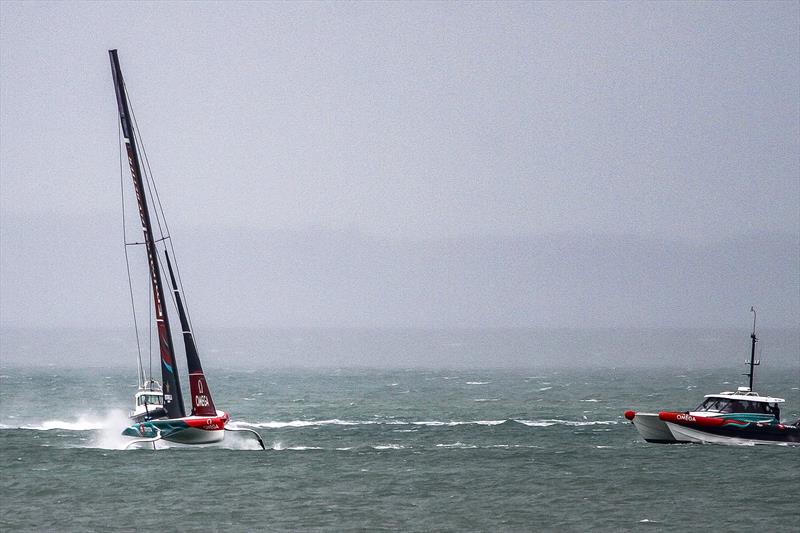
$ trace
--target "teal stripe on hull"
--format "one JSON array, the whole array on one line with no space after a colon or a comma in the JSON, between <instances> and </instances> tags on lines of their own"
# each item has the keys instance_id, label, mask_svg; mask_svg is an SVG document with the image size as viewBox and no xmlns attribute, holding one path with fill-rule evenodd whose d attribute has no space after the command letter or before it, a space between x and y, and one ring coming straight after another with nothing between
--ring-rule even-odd
<instances>
[{"instance_id":1,"label":"teal stripe on hull","mask_svg":"<svg viewBox=\"0 0 800 533\"><path fill-rule=\"evenodd\" d=\"M722 418L746 422L776 423L778 423L774 416L756 413L730 413L724 414L714 415L714 418Z\"/></svg>"},{"instance_id":2,"label":"teal stripe on hull","mask_svg":"<svg viewBox=\"0 0 800 533\"><path fill-rule=\"evenodd\" d=\"M186 423L180 420L171 420L157 420L144 422L127 427L122 434L126 436L142 438L154 438L160 435L162 438L166 438L175 433L189 427Z\"/></svg>"}]
</instances>

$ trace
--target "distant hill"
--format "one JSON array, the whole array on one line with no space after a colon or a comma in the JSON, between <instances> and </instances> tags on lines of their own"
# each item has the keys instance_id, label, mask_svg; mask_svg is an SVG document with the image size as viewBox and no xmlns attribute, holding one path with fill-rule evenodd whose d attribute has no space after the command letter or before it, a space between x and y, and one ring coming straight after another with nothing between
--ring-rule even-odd
<instances>
[{"instance_id":1,"label":"distant hill","mask_svg":"<svg viewBox=\"0 0 800 533\"><path fill-rule=\"evenodd\" d=\"M441 240L390 240L353 232L316 230L280 232L243 229L172 228L187 297L196 326L361 327L723 327L748 328L750 304L757 306L762 327L795 327L800 321L800 235L745 236L711 243L683 242L633 236L586 236L566 235L468 238ZM6 214L0 227L0 322L7 326L127 326L130 322L130 307L118 218L111 214L82 219L77 217L47 224L40 220L14 218Z\"/></svg>"}]
</instances>

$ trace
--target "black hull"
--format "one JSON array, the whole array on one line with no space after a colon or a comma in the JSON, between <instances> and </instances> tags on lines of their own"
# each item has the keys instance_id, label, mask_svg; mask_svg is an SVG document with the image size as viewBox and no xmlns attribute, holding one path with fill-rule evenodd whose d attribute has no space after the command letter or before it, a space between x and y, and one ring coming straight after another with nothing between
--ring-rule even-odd
<instances>
[{"instance_id":1,"label":"black hull","mask_svg":"<svg viewBox=\"0 0 800 533\"><path fill-rule=\"evenodd\" d=\"M696 426L688 424L684 426L719 437L775 443L785 443L800 444L800 427L796 426L778 425L764 425L760 427L755 424L751 424L747 427L742 428L727 426L714 427L702 426Z\"/></svg>"}]
</instances>

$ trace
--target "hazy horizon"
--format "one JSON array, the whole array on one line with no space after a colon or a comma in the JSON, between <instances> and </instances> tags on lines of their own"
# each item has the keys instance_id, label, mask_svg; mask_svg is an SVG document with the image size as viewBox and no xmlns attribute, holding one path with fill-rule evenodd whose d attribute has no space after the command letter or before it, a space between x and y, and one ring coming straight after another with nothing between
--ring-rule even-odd
<instances>
[{"instance_id":1,"label":"hazy horizon","mask_svg":"<svg viewBox=\"0 0 800 533\"><path fill-rule=\"evenodd\" d=\"M211 327L195 333L204 366L214 374L231 369L352 368L433 369L570 369L581 370L653 368L715 369L722 374L743 374L750 355L750 331L746 328L605 328L601 329L549 328L294 328ZM44 367L71 368L95 367L127 369L133 376L136 367L137 345L134 330L130 328L2 328L3 341L0 345L0 368ZM788 370L800 378L800 327L792 328L759 328L756 356L761 362L755 373L762 376ZM146 332L141 332L140 339L145 368L149 367L151 345ZM177 342L179 368L183 368L182 343ZM157 369L158 358L154 353L152 361Z\"/></svg>"}]
</instances>

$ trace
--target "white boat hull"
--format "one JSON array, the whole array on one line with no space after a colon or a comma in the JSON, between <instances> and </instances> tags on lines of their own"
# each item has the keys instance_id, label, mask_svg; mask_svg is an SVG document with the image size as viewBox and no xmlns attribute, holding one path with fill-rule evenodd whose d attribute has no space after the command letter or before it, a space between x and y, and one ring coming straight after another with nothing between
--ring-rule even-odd
<instances>
[{"instance_id":1,"label":"white boat hull","mask_svg":"<svg viewBox=\"0 0 800 533\"><path fill-rule=\"evenodd\" d=\"M672 434L676 439L680 439L685 442L700 443L729 444L753 444L757 442L752 440L729 437L724 437L705 432L695 429L668 422L664 422ZM763 443L767 443L765 440Z\"/></svg>"},{"instance_id":2,"label":"white boat hull","mask_svg":"<svg viewBox=\"0 0 800 533\"><path fill-rule=\"evenodd\" d=\"M682 438L677 438L664 421L660 420L658 413L640 413L636 412L631 421L638 432L645 441L653 443L665 443L690 442Z\"/></svg>"},{"instance_id":3,"label":"white boat hull","mask_svg":"<svg viewBox=\"0 0 800 533\"><path fill-rule=\"evenodd\" d=\"M665 422L670 431L676 439L680 439L684 442L717 444L738 445L769 445L767 444L776 445L797 445L797 443L791 442L785 442L755 439L750 439L719 435L703 431L699 429L684 426L670 422Z\"/></svg>"}]
</instances>

